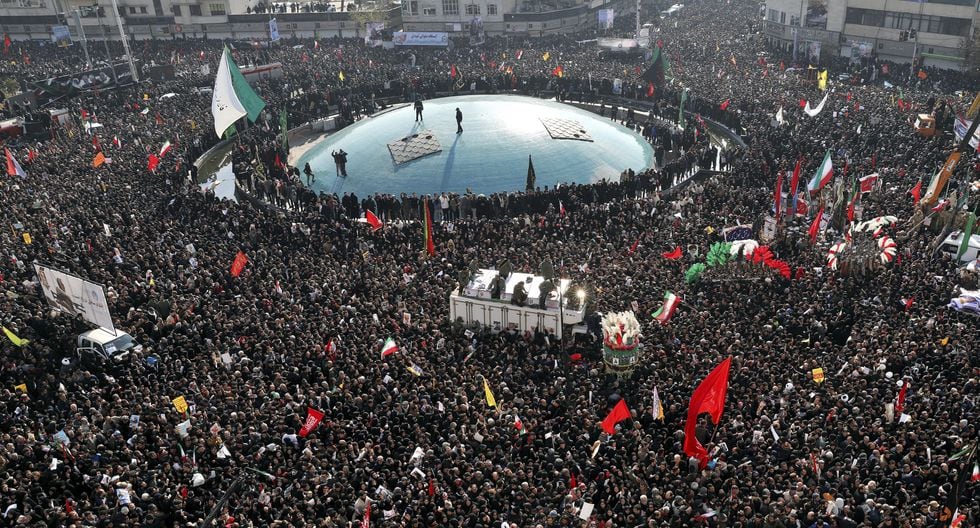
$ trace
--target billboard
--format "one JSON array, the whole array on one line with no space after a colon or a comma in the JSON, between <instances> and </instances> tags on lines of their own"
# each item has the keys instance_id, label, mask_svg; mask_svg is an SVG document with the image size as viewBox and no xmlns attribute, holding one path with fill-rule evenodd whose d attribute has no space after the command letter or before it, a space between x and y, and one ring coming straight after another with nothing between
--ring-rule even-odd
<instances>
[{"instance_id":1,"label":"billboard","mask_svg":"<svg viewBox=\"0 0 980 528\"><path fill-rule=\"evenodd\" d=\"M67 47L73 44L68 26L62 25L56 25L51 27L52 38L52 42L61 47Z\"/></svg>"},{"instance_id":2,"label":"billboard","mask_svg":"<svg viewBox=\"0 0 980 528\"><path fill-rule=\"evenodd\" d=\"M397 46L448 46L448 33L444 32L412 32L401 31L393 33L393 43Z\"/></svg>"},{"instance_id":3,"label":"billboard","mask_svg":"<svg viewBox=\"0 0 980 528\"><path fill-rule=\"evenodd\" d=\"M614 9L601 9L597 11L598 27L606 29L612 28L614 21Z\"/></svg>"},{"instance_id":4,"label":"billboard","mask_svg":"<svg viewBox=\"0 0 980 528\"><path fill-rule=\"evenodd\" d=\"M278 41L280 38L279 32L277 24L277 19L274 18L269 21L269 32L271 41Z\"/></svg>"},{"instance_id":5,"label":"billboard","mask_svg":"<svg viewBox=\"0 0 980 528\"><path fill-rule=\"evenodd\" d=\"M109 331L115 332L104 291L102 286L40 264L35 263L34 266L45 297L48 303L53 309L80 316L85 320Z\"/></svg>"}]
</instances>

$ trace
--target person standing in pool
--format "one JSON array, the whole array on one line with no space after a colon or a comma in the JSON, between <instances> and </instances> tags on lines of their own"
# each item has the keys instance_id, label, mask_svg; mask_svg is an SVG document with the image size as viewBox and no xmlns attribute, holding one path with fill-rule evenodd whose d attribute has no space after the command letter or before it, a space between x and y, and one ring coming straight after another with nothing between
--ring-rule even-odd
<instances>
[{"instance_id":1,"label":"person standing in pool","mask_svg":"<svg viewBox=\"0 0 980 528\"><path fill-rule=\"evenodd\" d=\"M304 172L307 178L307 186L311 185L312 181L315 181L315 177L313 172L309 163L307 161L304 168Z\"/></svg>"},{"instance_id":2,"label":"person standing in pool","mask_svg":"<svg viewBox=\"0 0 980 528\"><path fill-rule=\"evenodd\" d=\"M338 175L342 177L347 177L346 167L347 157L347 153L341 149L339 150L334 150L331 154L335 162Z\"/></svg>"},{"instance_id":3,"label":"person standing in pool","mask_svg":"<svg viewBox=\"0 0 980 528\"><path fill-rule=\"evenodd\" d=\"M457 132L457 134L463 133L463 129L461 125L461 124L463 117L461 110L457 107L456 110Z\"/></svg>"},{"instance_id":4,"label":"person standing in pool","mask_svg":"<svg viewBox=\"0 0 980 528\"><path fill-rule=\"evenodd\" d=\"M424 121L422 116L423 108L423 104L421 99L417 99L414 104L415 116L415 122Z\"/></svg>"}]
</instances>

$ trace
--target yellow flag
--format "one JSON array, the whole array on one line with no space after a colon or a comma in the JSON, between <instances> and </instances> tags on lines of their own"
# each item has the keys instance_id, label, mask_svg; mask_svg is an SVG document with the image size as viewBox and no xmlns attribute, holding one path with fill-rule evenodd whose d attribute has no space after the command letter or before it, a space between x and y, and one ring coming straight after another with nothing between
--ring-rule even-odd
<instances>
[{"instance_id":1,"label":"yellow flag","mask_svg":"<svg viewBox=\"0 0 980 528\"><path fill-rule=\"evenodd\" d=\"M143 100L145 101L150 99L150 97L148 93L144 93Z\"/></svg>"},{"instance_id":2,"label":"yellow flag","mask_svg":"<svg viewBox=\"0 0 980 528\"><path fill-rule=\"evenodd\" d=\"M26 232L24 233L23 234L23 239L25 244L27 245L31 245L32 243L32 238L30 234Z\"/></svg>"},{"instance_id":3,"label":"yellow flag","mask_svg":"<svg viewBox=\"0 0 980 528\"><path fill-rule=\"evenodd\" d=\"M821 91L825 91L827 88L828 74L828 70L823 71L818 73L817 78L818 76L818 87Z\"/></svg>"},{"instance_id":4,"label":"yellow flag","mask_svg":"<svg viewBox=\"0 0 980 528\"><path fill-rule=\"evenodd\" d=\"M195 130L196 128L196 121L192 120L191 121L191 130Z\"/></svg>"},{"instance_id":5,"label":"yellow flag","mask_svg":"<svg viewBox=\"0 0 980 528\"><path fill-rule=\"evenodd\" d=\"M813 379L815 383L821 383L825 381L824 372L822 368L814 368L812 372Z\"/></svg>"},{"instance_id":6,"label":"yellow flag","mask_svg":"<svg viewBox=\"0 0 980 528\"><path fill-rule=\"evenodd\" d=\"M343 72L339 72L338 77L340 81L344 81L345 80L345 76Z\"/></svg>"},{"instance_id":7,"label":"yellow flag","mask_svg":"<svg viewBox=\"0 0 980 528\"><path fill-rule=\"evenodd\" d=\"M185 397L182 395L173 399L172 402L175 408L178 412L182 414L186 413L188 406L186 402Z\"/></svg>"},{"instance_id":8,"label":"yellow flag","mask_svg":"<svg viewBox=\"0 0 980 528\"><path fill-rule=\"evenodd\" d=\"M496 407L496 402L493 394L486 378L484 378L483 381L486 401L488 406L492 407Z\"/></svg>"},{"instance_id":9,"label":"yellow flag","mask_svg":"<svg viewBox=\"0 0 980 528\"><path fill-rule=\"evenodd\" d=\"M21 391L26 394L28 392L26 383L22 383L22 384L14 386L14 390L17 391Z\"/></svg>"},{"instance_id":10,"label":"yellow flag","mask_svg":"<svg viewBox=\"0 0 980 528\"><path fill-rule=\"evenodd\" d=\"M940 342L942 346L946 346L947 345L949 341L949 337L944 337Z\"/></svg>"},{"instance_id":11,"label":"yellow flag","mask_svg":"<svg viewBox=\"0 0 980 528\"><path fill-rule=\"evenodd\" d=\"M7 337L15 346L22 347L26 345L30 342L29 340L20 338L16 335L10 330L5 327L2 327L4 333Z\"/></svg>"},{"instance_id":12,"label":"yellow flag","mask_svg":"<svg viewBox=\"0 0 980 528\"><path fill-rule=\"evenodd\" d=\"M548 61L550 58L550 52L545 52L542 57L544 61Z\"/></svg>"}]
</instances>

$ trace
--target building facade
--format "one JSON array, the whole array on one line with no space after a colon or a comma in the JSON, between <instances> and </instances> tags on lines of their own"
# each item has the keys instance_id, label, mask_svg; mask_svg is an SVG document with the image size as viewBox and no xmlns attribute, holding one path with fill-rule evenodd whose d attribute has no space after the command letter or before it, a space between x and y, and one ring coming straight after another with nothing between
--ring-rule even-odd
<instances>
[{"instance_id":1,"label":"building facade","mask_svg":"<svg viewBox=\"0 0 980 528\"><path fill-rule=\"evenodd\" d=\"M55 26L67 26L73 41L90 40L120 40L117 20L122 22L123 30L129 39L136 40L169 38L264 39L269 38L269 19L276 18L281 37L358 37L364 34L363 22L345 12L329 12L260 14L246 12L255 6L256 0L116 0L118 11L113 9L111 0L0 0L0 32L6 33L15 41L22 40L51 41ZM399 26L401 10L396 8L379 15L390 26Z\"/></svg>"},{"instance_id":2,"label":"building facade","mask_svg":"<svg viewBox=\"0 0 980 528\"><path fill-rule=\"evenodd\" d=\"M488 35L538 36L579 31L596 26L599 9L613 9L617 17L635 14L636 2L624 0L549 0L541 1L519 0L402 0L401 18L405 31L432 31L468 34L475 23Z\"/></svg>"},{"instance_id":3,"label":"building facade","mask_svg":"<svg viewBox=\"0 0 980 528\"><path fill-rule=\"evenodd\" d=\"M968 49L980 27L980 0L931 0L924 2L905 0L768 0L765 6L763 33L770 42L787 50L795 50L798 60L813 62L814 56L843 56L856 60L873 54L882 59L909 64L914 60L923 65L963 69Z\"/></svg>"}]
</instances>

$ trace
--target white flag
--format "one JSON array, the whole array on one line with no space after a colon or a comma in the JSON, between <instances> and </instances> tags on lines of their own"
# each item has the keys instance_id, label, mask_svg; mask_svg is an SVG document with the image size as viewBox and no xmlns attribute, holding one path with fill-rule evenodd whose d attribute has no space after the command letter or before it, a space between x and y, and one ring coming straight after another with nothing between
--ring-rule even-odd
<instances>
[{"instance_id":1,"label":"white flag","mask_svg":"<svg viewBox=\"0 0 980 528\"><path fill-rule=\"evenodd\" d=\"M246 108L237 95L233 83L229 63L229 52L225 50L220 61L213 89L211 111L214 119L214 125L217 136L222 137L225 131L239 119L247 115Z\"/></svg>"},{"instance_id":2,"label":"white flag","mask_svg":"<svg viewBox=\"0 0 980 528\"><path fill-rule=\"evenodd\" d=\"M816 108L811 108L808 100L805 106L804 111L808 116L813 117L819 114L822 110L826 102L830 92L828 91L823 98Z\"/></svg>"}]
</instances>

